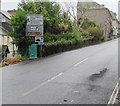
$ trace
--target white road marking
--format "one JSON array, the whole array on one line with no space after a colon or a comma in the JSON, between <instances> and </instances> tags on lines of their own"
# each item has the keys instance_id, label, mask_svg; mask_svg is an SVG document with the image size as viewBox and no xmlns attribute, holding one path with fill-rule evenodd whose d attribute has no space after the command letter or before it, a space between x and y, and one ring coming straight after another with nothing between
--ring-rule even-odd
<instances>
[{"instance_id":1,"label":"white road marking","mask_svg":"<svg viewBox=\"0 0 120 106\"><path fill-rule=\"evenodd\" d=\"M62 75L64 73L60 73L55 76L46 81L42 83L36 87L35 87L28 91L22 94L21 96L26 96L35 91L38 90L38 89L46 84L51 81Z\"/></svg>"},{"instance_id":2,"label":"white road marking","mask_svg":"<svg viewBox=\"0 0 120 106\"><path fill-rule=\"evenodd\" d=\"M44 82L37 86L26 92L22 94L22 96L26 96L33 92L37 90L41 87L48 83L49 82L50 82L63 74L64 73L60 73L55 76ZM74 67L75 67L87 60L89 58L85 58L85 59L81 61L74 65Z\"/></svg>"},{"instance_id":3,"label":"white road marking","mask_svg":"<svg viewBox=\"0 0 120 106\"><path fill-rule=\"evenodd\" d=\"M87 60L89 59L87 58L85 58L85 59L81 61L74 65L74 67L75 67Z\"/></svg>"},{"instance_id":4,"label":"white road marking","mask_svg":"<svg viewBox=\"0 0 120 106\"><path fill-rule=\"evenodd\" d=\"M119 89L117 89L115 96L114 96L112 104L115 104L116 98L117 98Z\"/></svg>"},{"instance_id":5,"label":"white road marking","mask_svg":"<svg viewBox=\"0 0 120 106\"><path fill-rule=\"evenodd\" d=\"M55 76L48 80L47 81L49 82L55 79L63 74L64 73L59 73L59 74Z\"/></svg>"},{"instance_id":6,"label":"white road marking","mask_svg":"<svg viewBox=\"0 0 120 106\"><path fill-rule=\"evenodd\" d=\"M118 90L119 86L119 82L117 82L117 83L114 90L113 91L109 101L107 106L111 105L109 104L114 104L117 97L118 92L119 88Z\"/></svg>"}]
</instances>

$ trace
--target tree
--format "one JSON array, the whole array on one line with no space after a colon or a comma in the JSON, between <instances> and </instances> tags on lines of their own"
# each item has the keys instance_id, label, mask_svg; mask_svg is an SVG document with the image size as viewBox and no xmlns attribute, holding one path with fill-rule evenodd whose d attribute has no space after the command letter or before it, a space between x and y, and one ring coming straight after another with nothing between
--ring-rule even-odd
<instances>
[{"instance_id":1,"label":"tree","mask_svg":"<svg viewBox=\"0 0 120 106\"><path fill-rule=\"evenodd\" d=\"M22 55L27 55L28 51L28 45L29 45L34 42L34 37L30 37L26 36L26 25L27 19L26 15L29 14L43 14L44 16L44 34L47 33L51 33L55 34L64 33L69 30L70 30L70 22L71 22L68 18L66 19L64 18L68 17L67 14L61 12L60 7L61 6L54 2L36 2L28 0L22 0L21 4L20 2L16 11L16 15L12 16L10 21L9 21L12 27L13 31L8 34L12 37L13 37L13 42L18 48L19 53ZM24 46L24 50L23 48Z\"/></svg>"},{"instance_id":2,"label":"tree","mask_svg":"<svg viewBox=\"0 0 120 106\"><path fill-rule=\"evenodd\" d=\"M22 55L27 55L28 47L29 44L33 43L34 40L33 37L26 36L25 32L26 28L25 29L26 25L27 18L26 17L27 12L26 11L18 10L17 11L16 15L12 16L11 20L8 22L11 24L13 31L8 34L13 38L13 42L18 48L18 52Z\"/></svg>"},{"instance_id":3,"label":"tree","mask_svg":"<svg viewBox=\"0 0 120 106\"><path fill-rule=\"evenodd\" d=\"M98 26L94 27L90 27L86 30L90 33L90 35L94 37L95 41L96 40L100 39L103 35L104 32L102 28Z\"/></svg>"},{"instance_id":4,"label":"tree","mask_svg":"<svg viewBox=\"0 0 120 106\"><path fill-rule=\"evenodd\" d=\"M74 29L72 29L76 32L79 32L79 30L81 27L83 23L85 18L86 18L85 13L91 6L91 4L92 0L89 0L89 2L86 0L84 3L82 0L78 0L81 2L68 2L64 3L64 7L66 8L62 8L64 12L65 11L66 11L72 19L74 23L73 24L74 28L73 26ZM78 24L79 14L81 19L82 19L80 24Z\"/></svg>"},{"instance_id":5,"label":"tree","mask_svg":"<svg viewBox=\"0 0 120 106\"><path fill-rule=\"evenodd\" d=\"M82 19L81 22L78 27L81 28L81 27L83 23L85 18L86 18L86 12L92 5L92 0L85 0L87 1L80 0L77 4L77 17Z\"/></svg>"},{"instance_id":6,"label":"tree","mask_svg":"<svg viewBox=\"0 0 120 106\"><path fill-rule=\"evenodd\" d=\"M84 22L81 21L83 21L82 18L79 18L78 20L78 24L79 26L82 22L82 24L81 28L86 29L88 29L90 27L94 27L98 26L95 22L87 18L84 19Z\"/></svg>"}]
</instances>

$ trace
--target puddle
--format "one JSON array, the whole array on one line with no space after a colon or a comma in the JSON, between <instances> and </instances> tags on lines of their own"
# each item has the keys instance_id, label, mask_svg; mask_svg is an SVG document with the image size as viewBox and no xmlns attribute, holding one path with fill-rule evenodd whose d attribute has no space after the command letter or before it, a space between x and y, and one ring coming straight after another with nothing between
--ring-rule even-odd
<instances>
[{"instance_id":1,"label":"puddle","mask_svg":"<svg viewBox=\"0 0 120 106\"><path fill-rule=\"evenodd\" d=\"M104 75L108 70L109 69L105 68L103 70L98 73L93 74L88 78L92 81L94 81L98 79L103 77Z\"/></svg>"}]
</instances>

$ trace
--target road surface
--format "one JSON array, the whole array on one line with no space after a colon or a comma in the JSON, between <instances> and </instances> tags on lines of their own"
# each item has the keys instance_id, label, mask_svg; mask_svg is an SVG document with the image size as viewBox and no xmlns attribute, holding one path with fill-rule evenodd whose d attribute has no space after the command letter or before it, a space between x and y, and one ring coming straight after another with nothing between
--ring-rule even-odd
<instances>
[{"instance_id":1,"label":"road surface","mask_svg":"<svg viewBox=\"0 0 120 106\"><path fill-rule=\"evenodd\" d=\"M5 104L107 104L109 100L117 81L118 77L118 39L99 44L70 51L46 57L40 60L23 62L19 64L14 65L10 65L6 67L2 68L2 103Z\"/></svg>"}]
</instances>

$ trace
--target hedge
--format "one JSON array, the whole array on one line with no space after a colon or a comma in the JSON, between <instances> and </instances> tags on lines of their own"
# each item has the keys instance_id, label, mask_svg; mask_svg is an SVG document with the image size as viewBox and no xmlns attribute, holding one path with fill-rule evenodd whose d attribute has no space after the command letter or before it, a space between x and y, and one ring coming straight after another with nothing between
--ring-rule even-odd
<instances>
[{"instance_id":1,"label":"hedge","mask_svg":"<svg viewBox=\"0 0 120 106\"><path fill-rule=\"evenodd\" d=\"M75 39L69 40L62 39L58 41L54 42L45 43L45 45L43 47L43 56L47 56L53 54L62 52L75 49L86 46L99 43L100 42L102 41L100 40L95 40L92 38L88 38L80 40L82 39L80 37L79 39Z\"/></svg>"}]
</instances>

